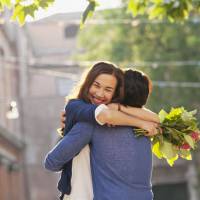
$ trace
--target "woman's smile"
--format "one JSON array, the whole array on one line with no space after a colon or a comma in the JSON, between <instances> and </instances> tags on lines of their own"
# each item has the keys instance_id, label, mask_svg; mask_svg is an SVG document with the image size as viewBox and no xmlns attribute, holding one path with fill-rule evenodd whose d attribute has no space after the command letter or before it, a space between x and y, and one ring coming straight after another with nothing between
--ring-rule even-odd
<instances>
[{"instance_id":1,"label":"woman's smile","mask_svg":"<svg viewBox=\"0 0 200 200\"><path fill-rule=\"evenodd\" d=\"M98 104L96 105L103 104L107 101L106 100L102 98L101 100L100 98L93 96L91 96L91 97L93 104Z\"/></svg>"}]
</instances>

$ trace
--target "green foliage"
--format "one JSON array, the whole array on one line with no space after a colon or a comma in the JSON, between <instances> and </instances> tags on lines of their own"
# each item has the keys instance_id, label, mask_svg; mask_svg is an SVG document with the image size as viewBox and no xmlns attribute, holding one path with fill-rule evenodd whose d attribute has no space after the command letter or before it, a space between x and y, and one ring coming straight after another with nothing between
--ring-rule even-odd
<instances>
[{"instance_id":1,"label":"green foliage","mask_svg":"<svg viewBox=\"0 0 200 200\"><path fill-rule=\"evenodd\" d=\"M96 7L99 5L97 1L93 0L88 0L89 3L87 7L83 13L82 16L80 27L82 28L87 18L88 18L92 17Z\"/></svg>"},{"instance_id":2,"label":"green foliage","mask_svg":"<svg viewBox=\"0 0 200 200\"><path fill-rule=\"evenodd\" d=\"M25 21L27 16L30 16L34 18L34 16L35 12L39 10L40 8L45 9L47 9L50 5L54 3L55 0L35 0L31 2L33 3L28 3L31 1L19 0L12 1L10 0L0 0L0 10L1 12L4 11L5 6L6 7L13 10L13 13L11 17L12 20L17 20L21 26L22 25L26 22Z\"/></svg>"},{"instance_id":3,"label":"green foliage","mask_svg":"<svg viewBox=\"0 0 200 200\"><path fill-rule=\"evenodd\" d=\"M192 138L190 138L192 137L188 135L184 135L184 137L186 141L190 146L190 147L194 149L195 144Z\"/></svg>"},{"instance_id":4,"label":"green foliage","mask_svg":"<svg viewBox=\"0 0 200 200\"><path fill-rule=\"evenodd\" d=\"M181 22L185 20L187 20L191 13L195 13L200 11L200 5L199 1L193 0L125 0L126 6L128 11L135 17L140 15L144 15L149 17L149 19L157 19L161 20L166 19L170 21L171 22L177 21ZM96 7L96 5L95 7L96 1L94 0L89 0L89 5L84 13L84 18L86 19L88 15L91 15L94 11ZM82 22L84 22L83 19Z\"/></svg>"},{"instance_id":5,"label":"green foliage","mask_svg":"<svg viewBox=\"0 0 200 200\"><path fill-rule=\"evenodd\" d=\"M0 12L4 10L4 6L5 7L11 8L11 0L0 0Z\"/></svg>"},{"instance_id":6,"label":"green foliage","mask_svg":"<svg viewBox=\"0 0 200 200\"><path fill-rule=\"evenodd\" d=\"M191 13L198 13L200 10L200 5L199 1L193 0L124 0L125 3L128 11L135 17L140 15L147 16L151 19L156 19L161 20L166 19L172 22L176 21L177 22L182 22L185 20L187 20ZM83 17L82 24L84 23L86 18L94 12L97 4L96 0L88 0L89 4L84 13Z\"/></svg>"},{"instance_id":7,"label":"green foliage","mask_svg":"<svg viewBox=\"0 0 200 200\"><path fill-rule=\"evenodd\" d=\"M148 4L148 0L129 0L128 7L128 11L132 13L134 15L132 16L137 16L139 14L144 14L145 12L145 8L146 8Z\"/></svg>"},{"instance_id":8,"label":"green foliage","mask_svg":"<svg viewBox=\"0 0 200 200\"><path fill-rule=\"evenodd\" d=\"M196 0L124 0L127 10L135 17L140 15L147 16L151 19L158 19L160 20L167 19L172 22L177 21L181 22L187 19L191 14L200 13L200 2ZM34 18L34 13L41 8L46 9L56 0L35 0L31 3L27 0L17 0L13 1L9 0L0 0L0 12L4 11L4 7L6 7L13 10L13 14L12 19L14 20L18 20L20 24L24 24L25 20L28 15ZM83 27L83 25L87 19L92 16L97 6L99 5L97 0L88 0L89 4L88 5L83 13L80 26ZM125 15L125 12L122 14Z\"/></svg>"},{"instance_id":9,"label":"green foliage","mask_svg":"<svg viewBox=\"0 0 200 200\"><path fill-rule=\"evenodd\" d=\"M129 0L129 4L128 8L134 16L147 14L146 15L151 19L158 19L162 20L163 19L167 19L172 22L177 21L182 21L188 19L189 15L193 12L198 11L199 7L199 3L196 3L199 1L191 0L142 0Z\"/></svg>"}]
</instances>

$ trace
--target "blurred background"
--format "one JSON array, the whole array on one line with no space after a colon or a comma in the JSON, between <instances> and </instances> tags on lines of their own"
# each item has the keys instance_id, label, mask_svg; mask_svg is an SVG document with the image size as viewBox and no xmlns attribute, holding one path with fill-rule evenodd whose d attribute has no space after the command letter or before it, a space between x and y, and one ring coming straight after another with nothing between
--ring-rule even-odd
<instances>
[{"instance_id":1,"label":"blurred background","mask_svg":"<svg viewBox=\"0 0 200 200\"><path fill-rule=\"evenodd\" d=\"M58 192L56 186L60 174L47 172L43 167L43 161L46 153L56 144L58 137L56 130L60 125L59 116L64 107L64 97L69 94L71 90L80 79L82 72L99 60L107 60L115 63L121 67L137 68L147 73L153 81L153 92L148 102L147 107L155 112L159 112L163 108L168 111L170 107L184 106L188 110L198 109L197 117L200 118L200 17L192 18L183 23L172 23L164 21L149 20L145 17L133 17L125 11L125 7L113 3L96 12L92 19L88 21L83 29L79 28L80 20L82 12L77 10L73 12L57 13L49 13L47 17L36 16L36 21L28 22L22 27L15 23L10 22L10 10L0 14L0 200L57 200ZM193 154L193 161L186 161L179 159L172 168L165 161L154 158L152 180L155 200L200 200L200 153L199 148Z\"/></svg>"}]
</instances>

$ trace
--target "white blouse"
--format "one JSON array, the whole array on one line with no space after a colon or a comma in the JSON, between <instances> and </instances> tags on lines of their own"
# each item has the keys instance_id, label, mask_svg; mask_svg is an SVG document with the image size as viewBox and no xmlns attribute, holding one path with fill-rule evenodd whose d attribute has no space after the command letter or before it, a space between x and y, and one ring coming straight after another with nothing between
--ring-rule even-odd
<instances>
[{"instance_id":1,"label":"white blouse","mask_svg":"<svg viewBox=\"0 0 200 200\"><path fill-rule=\"evenodd\" d=\"M70 195L65 195L64 200L93 200L93 194L92 181L90 163L90 150L89 145L86 145L77 156L73 158L72 165L72 177L71 182L72 190Z\"/></svg>"}]
</instances>

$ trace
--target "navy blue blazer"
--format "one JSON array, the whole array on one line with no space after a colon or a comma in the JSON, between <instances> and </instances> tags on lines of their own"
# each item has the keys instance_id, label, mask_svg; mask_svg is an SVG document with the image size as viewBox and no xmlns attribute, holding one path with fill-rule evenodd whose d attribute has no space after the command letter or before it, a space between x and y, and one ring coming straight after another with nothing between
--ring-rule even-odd
<instances>
[{"instance_id":1,"label":"navy blue blazer","mask_svg":"<svg viewBox=\"0 0 200 200\"><path fill-rule=\"evenodd\" d=\"M77 99L73 99L69 101L65 108L66 118L64 133L64 138L68 133L77 122L85 122L96 123L95 116L95 110L97 106L97 105L90 104L83 101L84 100ZM65 194L69 195L71 192L71 187L72 167L72 160L74 159L72 159L63 165L61 175L58 184L58 189L61 193L60 198L60 200L62 200Z\"/></svg>"}]
</instances>

